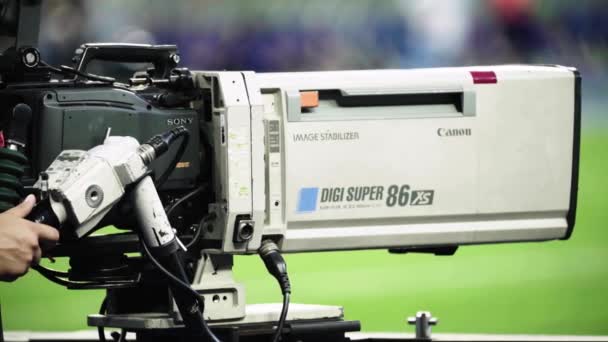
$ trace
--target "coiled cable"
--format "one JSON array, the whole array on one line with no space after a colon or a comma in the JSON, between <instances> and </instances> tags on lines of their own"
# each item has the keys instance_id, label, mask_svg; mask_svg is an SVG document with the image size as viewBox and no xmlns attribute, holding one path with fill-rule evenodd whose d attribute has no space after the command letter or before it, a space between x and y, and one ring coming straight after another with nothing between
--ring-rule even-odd
<instances>
[{"instance_id":1,"label":"coiled cable","mask_svg":"<svg viewBox=\"0 0 608 342\"><path fill-rule=\"evenodd\" d=\"M3 212L14 207L21 201L23 193L23 186L20 180L28 161L27 157L18 151L7 148L0 148L0 212Z\"/></svg>"}]
</instances>

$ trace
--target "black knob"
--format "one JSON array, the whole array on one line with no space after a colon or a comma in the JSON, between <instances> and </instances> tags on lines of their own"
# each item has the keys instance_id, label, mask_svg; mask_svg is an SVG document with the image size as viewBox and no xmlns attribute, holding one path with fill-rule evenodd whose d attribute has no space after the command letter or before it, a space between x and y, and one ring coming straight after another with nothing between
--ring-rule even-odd
<instances>
[{"instance_id":1,"label":"black knob","mask_svg":"<svg viewBox=\"0 0 608 342\"><path fill-rule=\"evenodd\" d=\"M41 60L40 52L36 49L31 47L26 47L22 49L21 48L20 54L21 52L21 63L27 68L34 68L38 66Z\"/></svg>"}]
</instances>

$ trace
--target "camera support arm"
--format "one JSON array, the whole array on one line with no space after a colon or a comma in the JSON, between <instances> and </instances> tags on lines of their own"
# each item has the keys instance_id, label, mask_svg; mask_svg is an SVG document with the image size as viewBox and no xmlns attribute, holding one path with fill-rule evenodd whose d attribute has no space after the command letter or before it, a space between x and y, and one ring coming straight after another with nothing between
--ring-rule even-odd
<instances>
[{"instance_id":1,"label":"camera support arm","mask_svg":"<svg viewBox=\"0 0 608 342\"><path fill-rule=\"evenodd\" d=\"M125 189L130 186L135 186L131 193L138 224L140 238L147 256L155 263L160 263L159 268L179 280L168 283L185 325L197 333L204 333L205 325L198 299L175 282L189 283L181 260L178 255L179 251L185 249L176 236L170 224L152 178L149 174L148 165L161 154L165 152L183 128L179 128L152 138L148 143L141 145L133 137L106 137L103 144L88 151L72 150L63 151L42 176L36 187L40 189L45 199L39 204L28 218L34 221L47 223L60 228L63 237L69 231L69 227L61 227L66 223L74 228L75 238L80 238L91 232L106 214L125 194Z\"/></svg>"},{"instance_id":2,"label":"camera support arm","mask_svg":"<svg viewBox=\"0 0 608 342\"><path fill-rule=\"evenodd\" d=\"M140 150L145 151L134 138L108 136L103 144L95 147L88 151L76 150L63 150L44 173L43 172L35 187L41 190L41 198L49 198L38 205L30 216L35 221L39 221L58 227L64 225L69 225L74 229L61 229L62 239L71 238L81 238L90 233L110 209L123 197L126 187L140 179L148 172L147 166L140 154ZM39 213L45 206L50 208L46 210L46 214Z\"/></svg>"}]
</instances>

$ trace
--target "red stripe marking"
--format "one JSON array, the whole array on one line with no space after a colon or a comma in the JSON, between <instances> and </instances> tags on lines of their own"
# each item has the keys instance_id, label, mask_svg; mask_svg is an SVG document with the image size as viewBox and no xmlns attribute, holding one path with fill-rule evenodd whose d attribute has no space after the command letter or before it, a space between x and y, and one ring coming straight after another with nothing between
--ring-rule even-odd
<instances>
[{"instance_id":1,"label":"red stripe marking","mask_svg":"<svg viewBox=\"0 0 608 342\"><path fill-rule=\"evenodd\" d=\"M492 71L471 71L470 73L473 78L474 85L475 84L495 84L497 83L497 79L496 74Z\"/></svg>"},{"instance_id":2,"label":"red stripe marking","mask_svg":"<svg viewBox=\"0 0 608 342\"><path fill-rule=\"evenodd\" d=\"M5 146L5 142L4 138L3 131L0 131L0 148L4 148Z\"/></svg>"}]
</instances>

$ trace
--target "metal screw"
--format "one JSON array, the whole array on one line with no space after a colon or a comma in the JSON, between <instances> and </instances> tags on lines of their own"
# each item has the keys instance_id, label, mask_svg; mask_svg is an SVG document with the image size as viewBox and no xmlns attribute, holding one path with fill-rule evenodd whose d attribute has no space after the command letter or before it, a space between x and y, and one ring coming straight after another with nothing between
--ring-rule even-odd
<instances>
[{"instance_id":1,"label":"metal screw","mask_svg":"<svg viewBox=\"0 0 608 342\"><path fill-rule=\"evenodd\" d=\"M408 317L407 321L409 325L415 325L415 329L416 339L424 339L431 340L431 327L438 324L438 319L432 316L430 312L426 311L418 311L415 317Z\"/></svg>"},{"instance_id":2,"label":"metal screw","mask_svg":"<svg viewBox=\"0 0 608 342\"><path fill-rule=\"evenodd\" d=\"M179 64L180 60L181 59L179 55L174 53L170 55L170 59L176 64Z\"/></svg>"}]
</instances>

